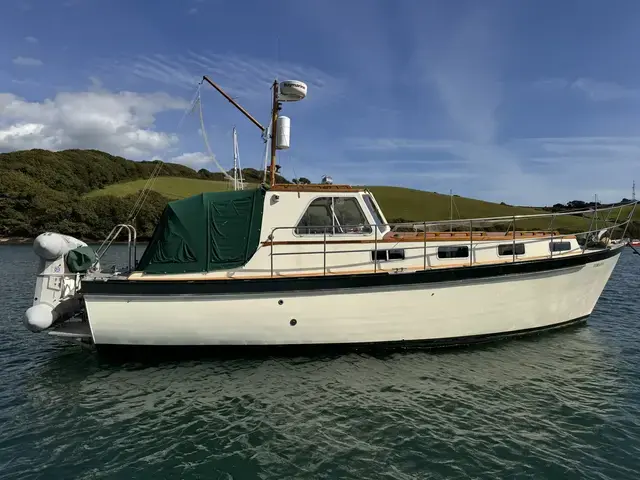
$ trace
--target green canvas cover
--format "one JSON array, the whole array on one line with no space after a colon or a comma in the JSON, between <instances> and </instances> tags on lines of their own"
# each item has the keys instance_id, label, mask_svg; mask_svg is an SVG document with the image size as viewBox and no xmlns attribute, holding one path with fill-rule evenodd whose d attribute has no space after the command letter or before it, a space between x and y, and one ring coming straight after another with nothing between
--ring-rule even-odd
<instances>
[{"instance_id":1,"label":"green canvas cover","mask_svg":"<svg viewBox=\"0 0 640 480\"><path fill-rule=\"evenodd\" d=\"M139 262L137 270L149 274L165 274L214 271L240 267L246 264L258 248L266 189L261 187L256 189L224 192L206 193L171 202L166 207L156 227L152 238Z\"/></svg>"},{"instance_id":2,"label":"green canvas cover","mask_svg":"<svg viewBox=\"0 0 640 480\"><path fill-rule=\"evenodd\" d=\"M86 246L82 246L68 252L66 258L66 264L71 273L85 273L92 265L96 259L95 251L90 247Z\"/></svg>"}]
</instances>

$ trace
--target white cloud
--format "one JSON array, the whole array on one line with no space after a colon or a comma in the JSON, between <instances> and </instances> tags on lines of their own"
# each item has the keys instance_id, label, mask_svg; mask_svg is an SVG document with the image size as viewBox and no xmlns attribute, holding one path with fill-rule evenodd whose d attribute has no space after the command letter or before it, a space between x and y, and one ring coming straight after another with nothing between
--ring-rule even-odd
<instances>
[{"instance_id":1,"label":"white cloud","mask_svg":"<svg viewBox=\"0 0 640 480\"><path fill-rule=\"evenodd\" d=\"M636 99L640 98L640 90L625 87L613 82L606 82L585 78L579 78L571 84L571 88L579 91L587 96L590 100L597 101L607 101L623 99Z\"/></svg>"},{"instance_id":2,"label":"white cloud","mask_svg":"<svg viewBox=\"0 0 640 480\"><path fill-rule=\"evenodd\" d=\"M34 87L40 85L40 83L34 80L30 79L21 79L13 78L11 81L13 84L26 86L30 86Z\"/></svg>"},{"instance_id":3,"label":"white cloud","mask_svg":"<svg viewBox=\"0 0 640 480\"><path fill-rule=\"evenodd\" d=\"M195 15L198 11L198 9L194 7L192 8L190 8L187 13L190 15Z\"/></svg>"},{"instance_id":4,"label":"white cloud","mask_svg":"<svg viewBox=\"0 0 640 480\"><path fill-rule=\"evenodd\" d=\"M309 85L309 93L305 104L314 98L340 95L343 83L333 76L314 67L300 65L284 61L271 62L246 56L205 52L200 53L190 52L188 54L172 55L159 54L105 62L102 69L112 74L116 69L119 75L132 75L146 81L150 80L192 91L205 74L222 87L226 92L235 97L248 98L268 98L270 87L275 77L280 80L295 79L303 81Z\"/></svg>"},{"instance_id":5,"label":"white cloud","mask_svg":"<svg viewBox=\"0 0 640 480\"><path fill-rule=\"evenodd\" d=\"M346 142L348 148L356 150L375 151L387 151L410 150L424 151L427 150L450 150L456 145L460 145L461 142L449 140L442 140L395 138L380 138L382 137L372 138L361 137L357 138L349 138Z\"/></svg>"},{"instance_id":6,"label":"white cloud","mask_svg":"<svg viewBox=\"0 0 640 480\"><path fill-rule=\"evenodd\" d=\"M202 152L192 152L190 153L184 153L171 159L171 163L177 163L189 166L195 170L198 170L207 166L212 163L211 157L206 154Z\"/></svg>"},{"instance_id":7,"label":"white cloud","mask_svg":"<svg viewBox=\"0 0 640 480\"><path fill-rule=\"evenodd\" d=\"M86 92L60 93L53 98L38 102L30 102L11 94L0 94L0 151L37 148L56 150L71 148L93 148L134 159L144 159L177 143L178 139L176 134L154 131L155 115L166 110L181 110L187 107L187 102L163 93L141 94L130 92L115 93L95 90Z\"/></svg>"},{"instance_id":8,"label":"white cloud","mask_svg":"<svg viewBox=\"0 0 640 480\"><path fill-rule=\"evenodd\" d=\"M37 44L39 43L38 39L32 36L27 36L26 38L25 36L25 41L31 44Z\"/></svg>"},{"instance_id":9,"label":"white cloud","mask_svg":"<svg viewBox=\"0 0 640 480\"><path fill-rule=\"evenodd\" d=\"M571 91L583 95L588 99L595 102L602 102L607 101L640 99L640 89L627 87L614 82L604 81L581 77L572 81L561 78L551 78L538 80L533 83L534 88L549 91Z\"/></svg>"},{"instance_id":10,"label":"white cloud","mask_svg":"<svg viewBox=\"0 0 640 480\"><path fill-rule=\"evenodd\" d=\"M13 59L13 64L20 66L25 66L34 67L41 66L44 64L41 60L33 58L19 56Z\"/></svg>"},{"instance_id":11,"label":"white cloud","mask_svg":"<svg viewBox=\"0 0 640 480\"><path fill-rule=\"evenodd\" d=\"M564 89L570 86L570 82L568 80L560 78L547 78L545 79L540 79L533 82L533 87L537 89L549 91Z\"/></svg>"}]
</instances>

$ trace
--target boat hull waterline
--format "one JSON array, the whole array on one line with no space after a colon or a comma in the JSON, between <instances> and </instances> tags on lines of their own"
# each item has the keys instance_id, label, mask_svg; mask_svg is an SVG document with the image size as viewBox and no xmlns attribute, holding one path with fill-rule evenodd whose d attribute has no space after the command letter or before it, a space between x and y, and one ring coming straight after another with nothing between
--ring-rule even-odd
<instances>
[{"instance_id":1,"label":"boat hull waterline","mask_svg":"<svg viewBox=\"0 0 640 480\"><path fill-rule=\"evenodd\" d=\"M621 247L613 247L570 258L502 265L481 269L477 267L452 269L448 272L421 272L379 276L375 286L349 285L349 278L320 277L334 288L295 289L296 281L271 282L271 291L244 291L254 282L238 281L223 282L237 285L236 291L204 292L224 284L220 282L190 282L171 294L172 285L160 282L100 281L84 282L83 289L92 342L96 345L197 346L273 346L387 344L410 342L426 342L435 346L471 343L475 340L533 332L571 324L590 316L619 258Z\"/></svg>"}]
</instances>

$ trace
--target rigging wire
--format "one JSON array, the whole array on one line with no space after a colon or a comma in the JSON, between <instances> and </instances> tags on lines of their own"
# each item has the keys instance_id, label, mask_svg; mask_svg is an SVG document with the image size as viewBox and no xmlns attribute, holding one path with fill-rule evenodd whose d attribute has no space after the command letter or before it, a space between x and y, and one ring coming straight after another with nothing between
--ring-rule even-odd
<instances>
[{"instance_id":1,"label":"rigging wire","mask_svg":"<svg viewBox=\"0 0 640 480\"><path fill-rule=\"evenodd\" d=\"M136 219L142 208L152 188L162 169L163 165L162 159L156 165L153 170L151 176L147 180L144 187L140 192L127 218L127 221L130 222Z\"/></svg>"},{"instance_id":2,"label":"rigging wire","mask_svg":"<svg viewBox=\"0 0 640 480\"><path fill-rule=\"evenodd\" d=\"M195 108L196 103L200 101L200 96L201 88L203 81L202 79L198 84L193 98L188 108L184 112L182 117L178 123L177 127L179 130L187 115L192 113Z\"/></svg>"},{"instance_id":3,"label":"rigging wire","mask_svg":"<svg viewBox=\"0 0 640 480\"><path fill-rule=\"evenodd\" d=\"M201 97L201 88L204 81L204 77L198 84L192 100L189 105L185 110L176 127L180 129L187 116L194 112L197 106L202 135L207 151L208 155L225 178L231 181L236 181L238 173L241 187L244 188L244 180L240 165L237 138L234 134L234 154L238 160L238 172L234 172L234 177L231 176L218 161L211 148L205 127ZM127 221L133 222L142 209L157 179L160 175L164 163L160 158L150 176L145 183L129 213ZM269 150L268 140L272 130L271 122L268 128L264 130L262 135L265 146L264 163L263 167L264 171L264 176L263 181L266 182L267 178L267 170Z\"/></svg>"},{"instance_id":4,"label":"rigging wire","mask_svg":"<svg viewBox=\"0 0 640 480\"><path fill-rule=\"evenodd\" d=\"M206 132L203 116L203 112L201 98L199 94L198 95L197 102L199 106L199 116L201 128L202 136L209 155L214 163L223 174L228 180L233 181L233 177L231 177L228 173L220 164L217 160L211 149Z\"/></svg>"},{"instance_id":5,"label":"rigging wire","mask_svg":"<svg viewBox=\"0 0 640 480\"><path fill-rule=\"evenodd\" d=\"M142 209L154 185L162 170L164 163L161 159L159 159L150 176L145 183L128 215L127 220L129 222L133 222ZM191 113L192 113L197 103L199 103L202 81L200 81L196 87L196 91L189 106L184 112L176 128L180 129L186 117Z\"/></svg>"},{"instance_id":6,"label":"rigging wire","mask_svg":"<svg viewBox=\"0 0 640 480\"><path fill-rule=\"evenodd\" d=\"M234 167L234 178L240 183L235 185L236 190L239 184L240 190L244 189L244 180L242 174L242 170L240 162L239 149L237 137L237 131L234 125L233 132L233 145Z\"/></svg>"}]
</instances>

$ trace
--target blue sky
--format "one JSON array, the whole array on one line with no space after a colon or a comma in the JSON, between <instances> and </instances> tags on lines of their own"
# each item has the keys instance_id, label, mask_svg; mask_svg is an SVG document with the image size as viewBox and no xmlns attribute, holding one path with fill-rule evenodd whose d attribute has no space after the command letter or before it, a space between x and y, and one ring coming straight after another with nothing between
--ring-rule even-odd
<instances>
[{"instance_id":1,"label":"blue sky","mask_svg":"<svg viewBox=\"0 0 640 480\"><path fill-rule=\"evenodd\" d=\"M640 31L640 1L538 1L320 0L274 2L205 0L4 0L0 47L0 151L31 148L97 148L138 160L156 158L215 170L206 151L195 114L181 120L202 75L206 73L266 125L269 117L270 85L274 78L303 80L310 88L303 102L285 105L283 112L292 119L291 149L280 153L282 171L288 178L304 176L316 181L325 173L340 183L403 186L517 204L549 204L599 196L604 202L631 196L632 179L640 180ZM261 168L263 149L259 130L210 87L202 86L202 102L208 138L218 161L230 169L232 160L231 126L237 126L242 167Z\"/></svg>"}]
</instances>

